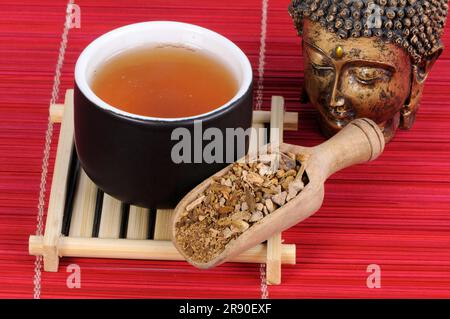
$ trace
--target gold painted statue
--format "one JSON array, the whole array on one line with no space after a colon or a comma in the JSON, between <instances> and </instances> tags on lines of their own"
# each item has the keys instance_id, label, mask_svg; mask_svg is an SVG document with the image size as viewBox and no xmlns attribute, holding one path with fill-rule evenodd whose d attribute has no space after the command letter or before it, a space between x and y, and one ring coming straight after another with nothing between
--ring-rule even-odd
<instances>
[{"instance_id":1,"label":"gold painted statue","mask_svg":"<svg viewBox=\"0 0 450 319\"><path fill-rule=\"evenodd\" d=\"M424 83L433 65L442 52L443 46L440 40L444 27L448 11L448 0L293 0L289 8L289 12L299 33L303 38L303 43L305 70L305 92L310 101L319 110L319 124L324 135L331 136L355 118L368 117L375 121L383 130L386 141L390 141L394 135L397 128L408 129L412 127L418 110Z\"/></svg>"}]
</instances>

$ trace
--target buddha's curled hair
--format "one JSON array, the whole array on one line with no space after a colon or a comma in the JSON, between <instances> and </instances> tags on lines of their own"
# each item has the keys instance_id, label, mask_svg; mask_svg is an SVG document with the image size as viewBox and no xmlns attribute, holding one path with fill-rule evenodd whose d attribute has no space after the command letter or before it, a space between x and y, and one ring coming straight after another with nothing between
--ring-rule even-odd
<instances>
[{"instance_id":1,"label":"buddha's curled hair","mask_svg":"<svg viewBox=\"0 0 450 319\"><path fill-rule=\"evenodd\" d=\"M423 59L432 54L441 46L441 37L445 24L448 12L448 4L446 0L318 0L293 0L289 7L289 11L299 35L302 35L303 22L305 18L320 23L322 27L344 39L350 37L378 37L394 43L405 50L416 64L420 63Z\"/></svg>"}]
</instances>

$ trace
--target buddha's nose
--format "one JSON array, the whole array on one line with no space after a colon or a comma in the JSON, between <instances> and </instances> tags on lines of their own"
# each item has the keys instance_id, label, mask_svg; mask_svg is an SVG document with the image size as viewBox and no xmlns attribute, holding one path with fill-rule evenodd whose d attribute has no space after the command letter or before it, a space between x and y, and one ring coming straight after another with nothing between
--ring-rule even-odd
<instances>
[{"instance_id":1,"label":"buddha's nose","mask_svg":"<svg viewBox=\"0 0 450 319\"><path fill-rule=\"evenodd\" d=\"M340 92L339 87L339 82L337 78L334 82L332 89L330 100L329 105L330 103L330 107L340 113L345 112L345 99L342 93Z\"/></svg>"},{"instance_id":2,"label":"buddha's nose","mask_svg":"<svg viewBox=\"0 0 450 319\"><path fill-rule=\"evenodd\" d=\"M345 99L341 94L337 93L333 93L331 98L330 105L333 108L337 110L345 108L344 107L345 103Z\"/></svg>"}]
</instances>

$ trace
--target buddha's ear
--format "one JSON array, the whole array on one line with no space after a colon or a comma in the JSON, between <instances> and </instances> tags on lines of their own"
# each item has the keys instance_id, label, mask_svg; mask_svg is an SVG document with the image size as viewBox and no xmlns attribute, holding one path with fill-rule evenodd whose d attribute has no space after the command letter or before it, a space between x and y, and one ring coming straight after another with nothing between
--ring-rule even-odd
<instances>
[{"instance_id":1,"label":"buddha's ear","mask_svg":"<svg viewBox=\"0 0 450 319\"><path fill-rule=\"evenodd\" d=\"M402 129L409 129L413 126L420 104L423 88L426 80L432 68L442 53L444 47L441 45L438 47L418 64L414 64L412 67L410 94L401 111L400 123L399 127Z\"/></svg>"},{"instance_id":2,"label":"buddha's ear","mask_svg":"<svg viewBox=\"0 0 450 319\"><path fill-rule=\"evenodd\" d=\"M428 54L423 60L423 61L418 64L416 70L415 69L416 73L415 76L417 81L423 83L426 79L428 75L435 63L438 59L442 53L444 48L442 44L435 48L435 49L432 53Z\"/></svg>"}]
</instances>

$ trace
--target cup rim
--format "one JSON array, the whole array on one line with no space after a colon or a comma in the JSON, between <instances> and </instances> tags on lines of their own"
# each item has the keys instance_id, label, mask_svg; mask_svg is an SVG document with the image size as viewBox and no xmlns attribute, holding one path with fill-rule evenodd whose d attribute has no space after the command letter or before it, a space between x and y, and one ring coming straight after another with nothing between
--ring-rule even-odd
<instances>
[{"instance_id":1,"label":"cup rim","mask_svg":"<svg viewBox=\"0 0 450 319\"><path fill-rule=\"evenodd\" d=\"M112 30L102 35L91 42L81 53L76 63L75 70L75 82L78 88L85 97L96 106L108 111L133 119L137 119L147 121L170 122L174 122L197 119L217 113L230 107L243 97L250 88L253 81L253 71L249 59L245 54L237 45L227 38L220 34L209 29L192 24L174 21L150 21L126 25ZM208 112L192 116L184 117L170 118L154 117L141 115L128 112L107 103L98 97L93 91L88 81L87 74L88 63L94 54L101 48L106 46L118 36L121 36L138 31L165 28L178 28L185 31L199 34L206 37L213 38L221 42L237 56L243 68L241 85L235 95L226 103ZM151 44L152 40L141 44ZM169 45L173 42L167 42Z\"/></svg>"}]
</instances>

